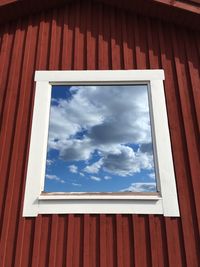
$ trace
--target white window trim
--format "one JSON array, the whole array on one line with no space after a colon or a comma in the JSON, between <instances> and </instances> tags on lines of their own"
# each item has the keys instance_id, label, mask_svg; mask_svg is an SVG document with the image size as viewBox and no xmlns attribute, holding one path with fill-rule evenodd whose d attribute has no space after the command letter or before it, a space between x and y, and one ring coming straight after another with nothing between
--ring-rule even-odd
<instances>
[{"instance_id":1,"label":"white window trim","mask_svg":"<svg viewBox=\"0 0 200 267\"><path fill-rule=\"evenodd\" d=\"M179 211L175 179L172 156L164 91L163 83L164 77L164 70L118 70L114 71L36 71L35 75L36 87L31 137L24 203L23 216L36 216L40 214L94 213L103 213L140 214L162 214L165 216L179 216ZM51 92L51 84L121 84L125 84L146 83L150 89L150 95L149 100L154 143L154 152L156 159L156 169L160 190L159 194L108 195L110 194L100 195L93 195L88 193L87 195L75 194L42 194L44 186L47 146Z\"/></svg>"}]
</instances>

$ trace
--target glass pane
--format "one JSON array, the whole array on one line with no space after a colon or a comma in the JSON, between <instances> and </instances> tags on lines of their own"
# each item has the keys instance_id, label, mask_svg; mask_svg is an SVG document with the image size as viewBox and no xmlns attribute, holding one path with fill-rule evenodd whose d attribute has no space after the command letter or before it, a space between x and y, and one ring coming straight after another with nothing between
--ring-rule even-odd
<instances>
[{"instance_id":1,"label":"glass pane","mask_svg":"<svg viewBox=\"0 0 200 267\"><path fill-rule=\"evenodd\" d=\"M46 166L45 184L44 191L49 192L153 192L157 192L154 164L148 97L148 89L147 85L99 85L69 86L57 86L52 86L49 130Z\"/></svg>"}]
</instances>

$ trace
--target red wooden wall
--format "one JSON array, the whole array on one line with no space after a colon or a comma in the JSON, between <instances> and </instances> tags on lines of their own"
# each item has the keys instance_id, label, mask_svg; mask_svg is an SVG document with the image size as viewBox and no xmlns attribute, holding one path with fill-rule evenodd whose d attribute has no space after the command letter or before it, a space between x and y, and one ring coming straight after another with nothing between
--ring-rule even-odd
<instances>
[{"instance_id":1,"label":"red wooden wall","mask_svg":"<svg viewBox=\"0 0 200 267\"><path fill-rule=\"evenodd\" d=\"M199 158L200 142L199 134L200 130L200 36L199 32L186 29L154 19L140 16L101 4L82 1L81 4L73 0L73 3L57 9L18 20L1 26L0 33L0 168L0 267L54 267L89 266L110 267L115 266L156 267L178 266L200 267L200 162ZM168 113L181 217L177 218L167 218L156 215L42 215L35 218L22 218L23 199L26 173L33 102L34 96L34 84L33 79L35 70L72 70L95 69L153 69L164 68L166 77L165 84Z\"/></svg>"}]
</instances>

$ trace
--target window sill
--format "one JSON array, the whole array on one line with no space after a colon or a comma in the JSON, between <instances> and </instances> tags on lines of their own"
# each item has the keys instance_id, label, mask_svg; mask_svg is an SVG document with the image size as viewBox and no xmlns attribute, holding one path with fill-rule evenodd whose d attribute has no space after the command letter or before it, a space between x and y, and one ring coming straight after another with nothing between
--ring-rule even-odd
<instances>
[{"instance_id":1,"label":"window sill","mask_svg":"<svg viewBox=\"0 0 200 267\"><path fill-rule=\"evenodd\" d=\"M64 193L60 192L62 193L43 193L37 198L40 200L71 200L69 199L78 200L83 199L88 200L86 199L91 200L95 199L98 200L110 200L114 199L117 200L117 199L121 200L125 199L126 200L130 199L133 200L153 200L158 201L156 200L160 200L163 198L158 194L160 193L138 193L132 194L133 193L121 194L106 193L108 194L102 193L96 193L98 194L92 193L91 194L85 193Z\"/></svg>"}]
</instances>

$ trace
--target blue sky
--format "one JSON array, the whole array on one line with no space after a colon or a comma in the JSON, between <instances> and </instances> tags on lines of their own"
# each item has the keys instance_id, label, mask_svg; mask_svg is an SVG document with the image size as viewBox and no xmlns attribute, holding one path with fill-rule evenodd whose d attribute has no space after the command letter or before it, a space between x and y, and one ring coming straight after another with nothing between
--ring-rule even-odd
<instances>
[{"instance_id":1,"label":"blue sky","mask_svg":"<svg viewBox=\"0 0 200 267\"><path fill-rule=\"evenodd\" d=\"M106 86L100 85L92 86L52 86L49 133L48 140L48 149L46 165L45 190L47 192L156 192L156 187L152 147L151 128L150 124L148 100L147 85L116 85Z\"/></svg>"}]
</instances>

